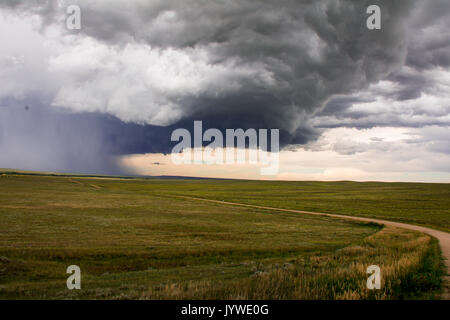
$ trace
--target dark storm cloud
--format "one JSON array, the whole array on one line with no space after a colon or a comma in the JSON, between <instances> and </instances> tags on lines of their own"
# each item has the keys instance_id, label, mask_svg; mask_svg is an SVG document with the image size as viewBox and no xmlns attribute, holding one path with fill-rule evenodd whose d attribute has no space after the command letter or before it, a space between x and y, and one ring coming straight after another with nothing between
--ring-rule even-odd
<instances>
[{"instance_id":1,"label":"dark storm cloud","mask_svg":"<svg viewBox=\"0 0 450 320\"><path fill-rule=\"evenodd\" d=\"M450 111L450 104L447 96L448 90L448 83L445 79L445 74L450 66L450 2L446 0L424 0L416 3L409 20L407 37L408 43L405 61L405 65L399 70L395 70L383 79L389 82L382 89L373 86L368 92L364 91L345 97L331 100L314 121L318 127L342 127L370 128L378 126L413 127L418 128L431 125L442 126L450 125L448 118ZM377 99L381 101L376 107L360 107L354 108L355 104L362 104L372 102ZM381 103L391 108L380 108L382 112L376 109Z\"/></svg>"},{"instance_id":2,"label":"dark storm cloud","mask_svg":"<svg viewBox=\"0 0 450 320\"><path fill-rule=\"evenodd\" d=\"M75 115L64 112L58 112L37 104L33 101L10 101L0 106L0 151L0 167L5 168L16 168L32 170L106 174L121 174L125 173L110 155L116 144L113 140L115 134L102 129L116 128L115 124L123 122L93 114L79 114Z\"/></svg>"},{"instance_id":3,"label":"dark storm cloud","mask_svg":"<svg viewBox=\"0 0 450 320\"><path fill-rule=\"evenodd\" d=\"M385 95L385 97L400 101L405 100L411 100L419 98L423 92L432 87L434 83L431 79L427 79L423 74L410 74L403 72L399 71L392 74L386 79L391 81L399 86L399 88Z\"/></svg>"},{"instance_id":4,"label":"dark storm cloud","mask_svg":"<svg viewBox=\"0 0 450 320\"><path fill-rule=\"evenodd\" d=\"M416 12L411 27L417 32L411 32L410 36L411 40L410 42L406 64L412 67L423 70L435 67L442 67L446 68L450 66L450 2L446 0L437 0L433 1L423 1Z\"/></svg>"},{"instance_id":5,"label":"dark storm cloud","mask_svg":"<svg viewBox=\"0 0 450 320\"><path fill-rule=\"evenodd\" d=\"M421 128L427 126L450 126L449 116L450 112L450 97L447 84L441 82L446 71L430 69L428 73L404 68L403 70L395 72L385 78L385 82L366 90L350 95L331 99L322 111L316 114L312 121L315 128L325 128L348 127L363 129L377 127L402 127Z\"/></svg>"},{"instance_id":6,"label":"dark storm cloud","mask_svg":"<svg viewBox=\"0 0 450 320\"><path fill-rule=\"evenodd\" d=\"M315 115L318 116L330 116L341 115L345 114L347 116L354 118L358 118L365 115L364 113L352 112L348 112L349 107L356 103L367 103L375 101L372 97L348 96L344 96L342 97L336 97L329 101L326 105L320 112Z\"/></svg>"},{"instance_id":7,"label":"dark storm cloud","mask_svg":"<svg viewBox=\"0 0 450 320\"><path fill-rule=\"evenodd\" d=\"M280 128L282 146L306 143L317 138L321 131L313 127L330 127L334 124L313 122L318 117L332 117L348 121L335 121L336 125L370 127L377 123L401 123L401 117L380 117L376 120L364 111L348 110L354 103L369 103L375 98L354 94L383 78L399 84L398 90L378 93L387 99L406 100L417 98L431 83L427 78L402 72L401 68L405 61L416 69L447 65L448 34L435 35L432 40L423 39L417 30L437 21L440 26L446 25L445 14L446 2L440 0L437 6L425 11L416 6L419 2L404 0L375 2L382 7L382 31L369 31L366 27L366 9L373 1L330 0L306 1L283 0L277 1L254 0L116 1L63 1L64 5L79 4L82 9L82 30L76 33L61 29L63 34L78 36L75 47L60 51L52 61L53 72L62 72L64 80L48 104L82 113L64 116L76 122L87 117L98 121L87 121L85 131L94 133L94 152L99 159L104 155L155 152L170 152L170 131L179 127L191 128L194 120L203 120L204 128ZM0 7L25 15L30 12L43 16L42 29L64 25L63 8L56 6L56 1L14 1L1 3ZM64 136L69 144L80 145L73 138ZM145 71L154 65L163 67L157 70ZM66 126L77 133L76 126ZM81 66L77 64L79 60L87 62ZM33 92L28 98L33 101ZM97 113L88 116L85 112Z\"/></svg>"},{"instance_id":8,"label":"dark storm cloud","mask_svg":"<svg viewBox=\"0 0 450 320\"><path fill-rule=\"evenodd\" d=\"M182 52L187 48L201 48L208 53L207 64L227 67L233 65L236 71L242 68L254 68L257 75L264 74L261 81L254 81L254 74L237 77L234 89L215 94L209 88L199 89L204 94L181 94L172 99L168 93L165 97L180 112L179 119L194 118L211 122L211 127L220 127L221 123L213 123L213 119L227 119L243 128L252 126L281 128L292 135L287 141L300 142L307 140L308 136L302 136L304 123L334 94L346 93L363 88L386 75L401 63L406 48L405 35L406 19L413 1L380 1L383 11L383 30L372 32L366 29L366 9L371 1L232 1L188 0L184 1L152 1L131 3L127 1L72 1L82 6L83 26L81 32L98 40L119 46L134 40L160 49L173 48ZM153 120L135 115L130 119L121 114L133 109L132 100L129 105L124 105L121 112L107 111L125 120L144 123L159 124ZM39 11L48 22L55 15L49 0ZM73 81L90 81L95 86L96 74L89 74ZM227 79L214 78L219 87L226 86ZM95 111L112 110L107 106L96 106ZM67 107L76 109L75 104L66 100Z\"/></svg>"}]
</instances>

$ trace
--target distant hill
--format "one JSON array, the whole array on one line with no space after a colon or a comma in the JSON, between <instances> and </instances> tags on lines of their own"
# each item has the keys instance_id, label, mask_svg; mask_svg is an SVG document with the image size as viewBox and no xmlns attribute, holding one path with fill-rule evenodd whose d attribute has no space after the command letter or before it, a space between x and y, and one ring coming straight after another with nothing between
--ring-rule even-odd
<instances>
[{"instance_id":1,"label":"distant hill","mask_svg":"<svg viewBox=\"0 0 450 320\"><path fill-rule=\"evenodd\" d=\"M96 178L123 179L170 179L177 180L175 179L194 180L228 180L230 179L214 178L197 177L181 176L154 176L132 175L109 175L87 174L68 173L48 172L34 171L14 169L0 168L0 175L22 175L45 176L75 177Z\"/></svg>"}]
</instances>

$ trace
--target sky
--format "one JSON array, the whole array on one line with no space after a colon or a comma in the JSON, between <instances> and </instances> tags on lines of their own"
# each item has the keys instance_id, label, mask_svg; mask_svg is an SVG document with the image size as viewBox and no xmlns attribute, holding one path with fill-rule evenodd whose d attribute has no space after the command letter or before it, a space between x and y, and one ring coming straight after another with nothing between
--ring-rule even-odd
<instances>
[{"instance_id":1,"label":"sky","mask_svg":"<svg viewBox=\"0 0 450 320\"><path fill-rule=\"evenodd\" d=\"M325 180L450 182L450 2L446 0L315 0L177 0L13 0L0 2L0 168L84 173L193 176L206 177L295 180ZM202 120L204 129L280 129L279 171L275 176L260 176L261 165L244 164L224 165L191 164L174 165L170 154L174 144L170 135L177 127L192 130L194 120ZM368 5L377 4L381 10L381 30L369 30L366 25ZM81 7L81 30L67 29L67 8L70 4Z\"/></svg>"}]
</instances>

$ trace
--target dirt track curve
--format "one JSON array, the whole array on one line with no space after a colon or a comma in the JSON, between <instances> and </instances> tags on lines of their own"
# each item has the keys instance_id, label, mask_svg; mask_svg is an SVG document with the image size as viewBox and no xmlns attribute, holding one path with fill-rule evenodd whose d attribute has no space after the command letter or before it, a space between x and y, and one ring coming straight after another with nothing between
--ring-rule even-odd
<instances>
[{"instance_id":1,"label":"dirt track curve","mask_svg":"<svg viewBox=\"0 0 450 320\"><path fill-rule=\"evenodd\" d=\"M450 300L450 233L420 226L378 219L352 216L335 214L314 212L299 210L278 208L254 205L207 199L185 196L177 196L177 197L194 200L216 203L226 205L247 207L267 210L287 212L307 214L309 215L324 216L345 219L367 222L372 222L394 227L402 228L422 232L430 235L434 237L439 241L447 271L447 275L445 278L444 291L443 289L442 299Z\"/></svg>"}]
</instances>

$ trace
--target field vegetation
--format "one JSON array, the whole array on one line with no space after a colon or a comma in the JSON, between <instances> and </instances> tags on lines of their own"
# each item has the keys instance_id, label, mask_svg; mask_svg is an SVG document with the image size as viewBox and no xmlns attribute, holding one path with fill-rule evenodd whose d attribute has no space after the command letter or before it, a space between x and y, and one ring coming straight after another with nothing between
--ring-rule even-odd
<instances>
[{"instance_id":1,"label":"field vegetation","mask_svg":"<svg viewBox=\"0 0 450 320\"><path fill-rule=\"evenodd\" d=\"M339 213L369 215L386 218L379 207L396 207L390 218L427 225L436 224L431 215L441 220L440 229L448 228L445 205L435 213L430 208L438 208L431 199L440 199L446 188L437 188L427 194L429 201L414 200L415 185L402 187L386 185L391 191L383 191L381 185L367 185L378 192L366 193L366 189L357 194L352 184L341 183L341 192L338 184L323 185L316 183L289 183L205 180L113 179L97 177L18 175L8 172L0 175L0 299L7 299L252 299L377 299L434 298L438 296L441 285L442 268L439 247L435 239L421 233L325 217L230 206L179 198L175 196L185 195L238 202ZM67 290L66 285L66 268L74 263L82 269L82 290ZM367 268L371 264L379 265L382 271L382 290L372 291L366 289ZM417 217L401 213L408 202L406 196L416 205L422 204L422 209L411 204ZM380 205L370 211L370 203Z\"/></svg>"}]
</instances>

